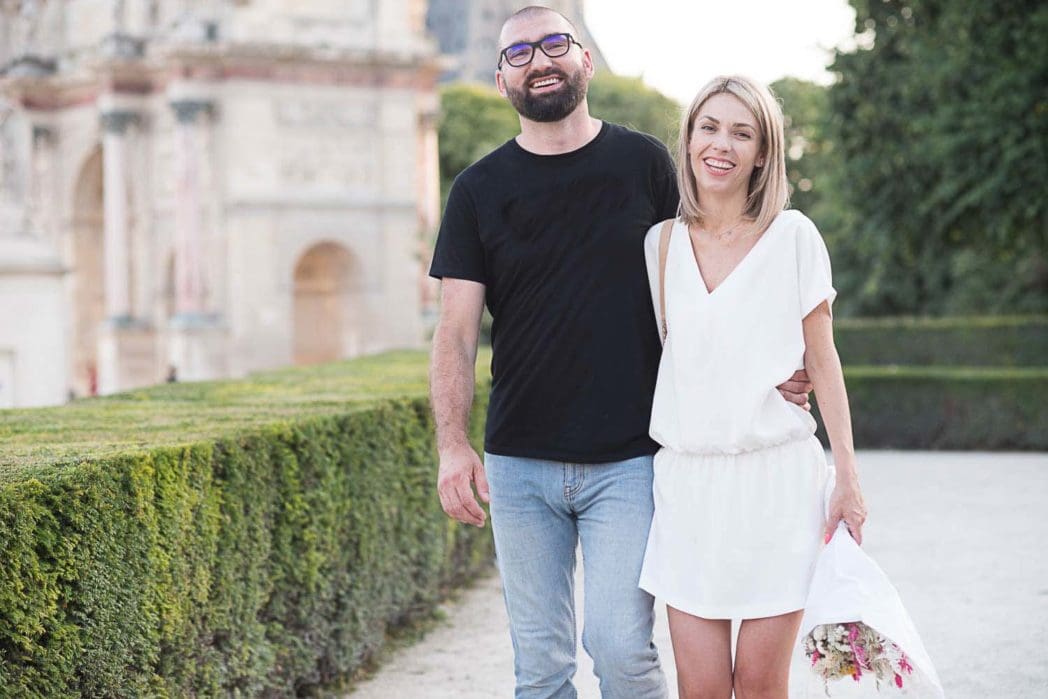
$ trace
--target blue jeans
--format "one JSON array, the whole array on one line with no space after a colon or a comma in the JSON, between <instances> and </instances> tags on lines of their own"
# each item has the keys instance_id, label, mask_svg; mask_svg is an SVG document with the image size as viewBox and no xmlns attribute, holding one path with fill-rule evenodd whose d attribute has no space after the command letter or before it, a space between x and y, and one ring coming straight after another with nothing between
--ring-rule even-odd
<instances>
[{"instance_id":1,"label":"blue jeans","mask_svg":"<svg viewBox=\"0 0 1048 699\"><path fill-rule=\"evenodd\" d=\"M583 646L593 659L603 699L664 699L668 692L653 639L653 597L637 586L653 511L652 486L652 456L605 464L579 464L485 454L485 468L491 491L490 507L496 552L503 584L515 658L516 698L572 699L578 696L571 680L576 670L576 617L574 605L575 549L581 539L585 573Z\"/></svg>"}]
</instances>

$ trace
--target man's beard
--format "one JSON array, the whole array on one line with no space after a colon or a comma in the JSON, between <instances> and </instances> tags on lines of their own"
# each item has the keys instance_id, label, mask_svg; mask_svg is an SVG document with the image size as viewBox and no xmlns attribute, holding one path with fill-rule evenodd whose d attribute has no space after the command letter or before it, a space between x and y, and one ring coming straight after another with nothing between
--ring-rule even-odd
<instances>
[{"instance_id":1,"label":"man's beard","mask_svg":"<svg viewBox=\"0 0 1048 699\"><path fill-rule=\"evenodd\" d=\"M543 75L529 77L522 88L518 89L507 87L507 95L512 105L521 116L536 122L551 122L560 121L572 113L586 96L586 85L584 79L584 73L581 69L569 75L559 71L552 71ZM562 89L549 94L532 94L527 86L537 79L554 75L563 79Z\"/></svg>"}]
</instances>

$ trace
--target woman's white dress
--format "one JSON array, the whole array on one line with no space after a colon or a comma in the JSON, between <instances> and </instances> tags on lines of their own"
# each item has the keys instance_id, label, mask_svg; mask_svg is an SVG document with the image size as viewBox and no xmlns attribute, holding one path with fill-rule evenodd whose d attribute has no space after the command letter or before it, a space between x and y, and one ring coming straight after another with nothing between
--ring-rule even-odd
<instances>
[{"instance_id":1,"label":"woman's white dress","mask_svg":"<svg viewBox=\"0 0 1048 699\"><path fill-rule=\"evenodd\" d=\"M820 304L834 299L828 250L814 224L798 211L782 211L738 265L712 293L708 292L695 259L687 227L678 219L672 227L665 273L667 334L657 380L650 429L651 437L664 447L655 456L653 493L655 510L639 585L678 610L709 619L770 617L803 608L824 527L824 495L829 469L810 414L785 400L775 388L804 365L803 318ZM659 308L658 251L661 223L647 232L645 251L656 316Z\"/></svg>"}]
</instances>

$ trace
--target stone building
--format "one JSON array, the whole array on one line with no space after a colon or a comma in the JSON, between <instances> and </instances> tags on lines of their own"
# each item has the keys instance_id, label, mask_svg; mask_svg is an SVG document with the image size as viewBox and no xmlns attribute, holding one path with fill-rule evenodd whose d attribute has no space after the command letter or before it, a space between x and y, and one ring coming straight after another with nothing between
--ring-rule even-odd
<instances>
[{"instance_id":1,"label":"stone building","mask_svg":"<svg viewBox=\"0 0 1048 699\"><path fill-rule=\"evenodd\" d=\"M430 0L426 21L429 30L438 42L441 53L446 56L446 67L441 79L445 81L463 80L493 85L498 52L497 40L502 25L508 16L528 5L541 5L554 9L570 19L579 30L580 37L576 37L592 54L597 69L602 72L608 72L607 63L584 22L584 0Z\"/></svg>"},{"instance_id":2,"label":"stone building","mask_svg":"<svg viewBox=\"0 0 1048 699\"><path fill-rule=\"evenodd\" d=\"M275 366L330 360L424 342L420 305L423 234L436 227L439 204L436 140L438 53L425 31L425 0L37 0L0 0L0 407L56 404L73 395L103 394L162 381L173 371L180 381L232 377Z\"/></svg>"}]
</instances>

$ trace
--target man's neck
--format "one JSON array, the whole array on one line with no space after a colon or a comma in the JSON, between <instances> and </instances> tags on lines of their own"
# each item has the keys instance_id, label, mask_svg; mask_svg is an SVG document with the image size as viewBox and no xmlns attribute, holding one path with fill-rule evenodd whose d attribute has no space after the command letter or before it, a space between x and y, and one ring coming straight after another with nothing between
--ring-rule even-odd
<instances>
[{"instance_id":1,"label":"man's neck","mask_svg":"<svg viewBox=\"0 0 1048 699\"><path fill-rule=\"evenodd\" d=\"M587 103L583 101L570 115L557 122L537 122L520 117L521 133L516 139L519 146L529 152L539 155L553 155L571 152L579 149L594 139L600 131L602 122L589 115Z\"/></svg>"}]
</instances>

